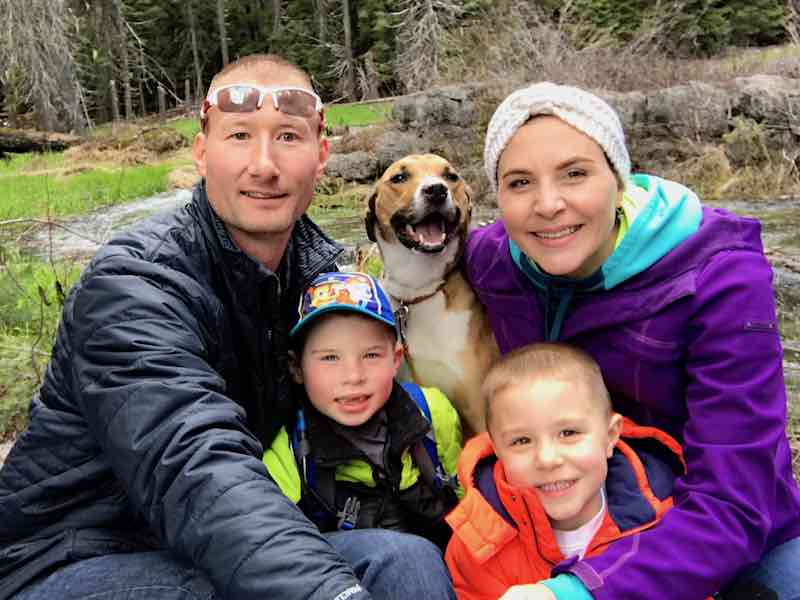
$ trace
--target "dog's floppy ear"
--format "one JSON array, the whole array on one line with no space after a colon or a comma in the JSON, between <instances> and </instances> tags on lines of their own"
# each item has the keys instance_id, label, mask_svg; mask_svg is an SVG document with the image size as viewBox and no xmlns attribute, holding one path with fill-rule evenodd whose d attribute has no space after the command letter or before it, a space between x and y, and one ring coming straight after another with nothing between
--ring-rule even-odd
<instances>
[{"instance_id":1,"label":"dog's floppy ear","mask_svg":"<svg viewBox=\"0 0 800 600\"><path fill-rule=\"evenodd\" d=\"M473 206L471 198L471 190L469 186L465 184L464 192L467 202L468 209L467 210L467 217L466 222L468 228L471 221L471 219Z\"/></svg>"},{"instance_id":2,"label":"dog's floppy ear","mask_svg":"<svg viewBox=\"0 0 800 600\"><path fill-rule=\"evenodd\" d=\"M364 222L368 239L372 242L377 242L374 230L377 224L377 220L375 216L375 206L377 198L377 188L372 193L368 200L367 207L364 217Z\"/></svg>"}]
</instances>

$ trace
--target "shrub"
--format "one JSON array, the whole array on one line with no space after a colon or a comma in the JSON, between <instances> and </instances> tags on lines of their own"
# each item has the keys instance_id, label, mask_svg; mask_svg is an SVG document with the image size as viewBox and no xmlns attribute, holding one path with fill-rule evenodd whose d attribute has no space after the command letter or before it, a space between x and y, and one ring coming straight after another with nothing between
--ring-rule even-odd
<instances>
[{"instance_id":1,"label":"shrub","mask_svg":"<svg viewBox=\"0 0 800 600\"><path fill-rule=\"evenodd\" d=\"M722 136L726 153L731 159L735 166L757 165L769 160L770 156L767 147L766 131L763 126L750 119L737 116L734 120L734 129Z\"/></svg>"}]
</instances>

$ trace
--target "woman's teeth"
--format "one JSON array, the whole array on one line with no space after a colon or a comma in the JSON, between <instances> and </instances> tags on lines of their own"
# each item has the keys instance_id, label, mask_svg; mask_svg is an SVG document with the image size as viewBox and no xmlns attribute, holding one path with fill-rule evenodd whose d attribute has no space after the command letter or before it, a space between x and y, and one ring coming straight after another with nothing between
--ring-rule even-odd
<instances>
[{"instance_id":1,"label":"woman's teeth","mask_svg":"<svg viewBox=\"0 0 800 600\"><path fill-rule=\"evenodd\" d=\"M571 226L555 232L534 232L534 236L546 239L558 239L566 236L576 232L581 227L577 225L575 226Z\"/></svg>"}]
</instances>

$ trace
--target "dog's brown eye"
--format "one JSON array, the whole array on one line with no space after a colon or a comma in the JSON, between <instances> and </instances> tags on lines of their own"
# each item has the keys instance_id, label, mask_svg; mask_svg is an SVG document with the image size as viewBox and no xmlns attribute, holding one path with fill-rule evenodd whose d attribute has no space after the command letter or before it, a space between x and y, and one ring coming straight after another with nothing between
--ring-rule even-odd
<instances>
[{"instance_id":1,"label":"dog's brown eye","mask_svg":"<svg viewBox=\"0 0 800 600\"><path fill-rule=\"evenodd\" d=\"M456 173L452 172L448 172L444 175L447 180L451 182L455 182L459 180L459 175Z\"/></svg>"},{"instance_id":2,"label":"dog's brown eye","mask_svg":"<svg viewBox=\"0 0 800 600\"><path fill-rule=\"evenodd\" d=\"M405 172L400 172L390 177L390 182L395 184L402 183L407 180L408 176Z\"/></svg>"}]
</instances>

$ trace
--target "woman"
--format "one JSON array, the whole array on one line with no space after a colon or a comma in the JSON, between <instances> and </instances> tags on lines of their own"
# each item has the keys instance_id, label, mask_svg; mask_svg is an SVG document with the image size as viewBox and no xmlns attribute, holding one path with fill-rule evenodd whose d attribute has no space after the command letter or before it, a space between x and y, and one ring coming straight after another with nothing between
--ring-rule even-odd
<instances>
[{"instance_id":1,"label":"woman","mask_svg":"<svg viewBox=\"0 0 800 600\"><path fill-rule=\"evenodd\" d=\"M682 442L689 472L675 483L675 506L657 527L615 544L599 557L555 566L549 598L699 599L712 595L731 581L750 598L771 588L779 598L800 598L800 492L791 472L791 453L786 434L786 396L770 268L764 256L758 222L701 205L695 194L681 185L652 176L630 175L630 161L618 115L601 99L587 91L546 82L518 90L501 103L488 126L484 167L497 196L502 220L472 233L465 258L469 278L488 311L502 353L536 340L561 340L581 346L598 361L617 410L641 424L662 428Z\"/></svg>"}]
</instances>

